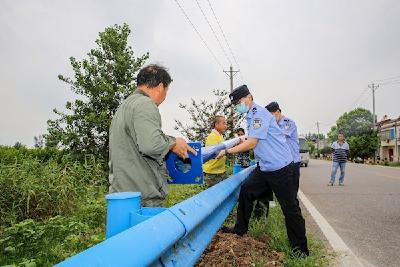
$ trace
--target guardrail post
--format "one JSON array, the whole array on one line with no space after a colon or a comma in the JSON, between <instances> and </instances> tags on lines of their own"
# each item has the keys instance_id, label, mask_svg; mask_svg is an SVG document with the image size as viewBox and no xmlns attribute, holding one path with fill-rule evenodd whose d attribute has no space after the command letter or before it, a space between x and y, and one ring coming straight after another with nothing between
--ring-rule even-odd
<instances>
[{"instance_id":1,"label":"guardrail post","mask_svg":"<svg viewBox=\"0 0 400 267\"><path fill-rule=\"evenodd\" d=\"M166 208L158 207L141 207L141 192L120 192L118 193L111 193L106 196L107 202L106 229L106 239L107 239L123 231L148 219L166 210Z\"/></svg>"},{"instance_id":2,"label":"guardrail post","mask_svg":"<svg viewBox=\"0 0 400 267\"><path fill-rule=\"evenodd\" d=\"M141 207L141 192L120 192L118 193L111 193L106 196L107 204L106 227L106 237L107 239L131 227L131 221L132 213L136 213L140 211Z\"/></svg>"}]
</instances>

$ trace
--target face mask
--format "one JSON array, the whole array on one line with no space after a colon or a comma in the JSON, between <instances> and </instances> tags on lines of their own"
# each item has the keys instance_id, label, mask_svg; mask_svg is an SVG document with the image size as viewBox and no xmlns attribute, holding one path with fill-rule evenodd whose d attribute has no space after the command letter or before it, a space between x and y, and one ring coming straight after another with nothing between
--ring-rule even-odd
<instances>
[{"instance_id":1,"label":"face mask","mask_svg":"<svg viewBox=\"0 0 400 267\"><path fill-rule=\"evenodd\" d=\"M236 105L236 111L241 114L247 113L249 111L249 107L248 107L243 103L239 103L241 104Z\"/></svg>"}]
</instances>

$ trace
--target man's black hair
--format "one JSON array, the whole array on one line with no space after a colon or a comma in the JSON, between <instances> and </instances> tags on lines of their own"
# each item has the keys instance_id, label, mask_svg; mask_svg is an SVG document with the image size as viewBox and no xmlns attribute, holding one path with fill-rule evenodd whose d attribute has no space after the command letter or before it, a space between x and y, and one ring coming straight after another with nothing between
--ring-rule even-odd
<instances>
[{"instance_id":1,"label":"man's black hair","mask_svg":"<svg viewBox=\"0 0 400 267\"><path fill-rule=\"evenodd\" d=\"M246 131L242 128L237 128L235 131L235 133L239 133L241 130L244 134L245 132Z\"/></svg>"},{"instance_id":2,"label":"man's black hair","mask_svg":"<svg viewBox=\"0 0 400 267\"><path fill-rule=\"evenodd\" d=\"M153 88L157 86L161 83L166 87L172 82L172 79L169 74L166 68L162 66L156 64L152 64L147 66L146 66L140 70L137 76L137 86L145 85L150 88Z\"/></svg>"}]
</instances>

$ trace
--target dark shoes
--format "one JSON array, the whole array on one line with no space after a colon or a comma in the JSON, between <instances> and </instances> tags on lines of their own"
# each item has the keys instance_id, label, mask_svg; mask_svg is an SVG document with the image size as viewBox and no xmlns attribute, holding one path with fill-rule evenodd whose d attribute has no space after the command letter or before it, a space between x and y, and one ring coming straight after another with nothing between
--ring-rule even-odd
<instances>
[{"instance_id":1,"label":"dark shoes","mask_svg":"<svg viewBox=\"0 0 400 267\"><path fill-rule=\"evenodd\" d=\"M294 255L294 257L299 258L305 258L309 256L309 252L307 248L303 249L303 250L299 248L295 248L293 249Z\"/></svg>"},{"instance_id":2,"label":"dark shoes","mask_svg":"<svg viewBox=\"0 0 400 267\"><path fill-rule=\"evenodd\" d=\"M235 234L239 236L242 236L246 233L239 232L234 229L236 228L232 228L224 226L220 229L223 233L226 233Z\"/></svg>"}]
</instances>

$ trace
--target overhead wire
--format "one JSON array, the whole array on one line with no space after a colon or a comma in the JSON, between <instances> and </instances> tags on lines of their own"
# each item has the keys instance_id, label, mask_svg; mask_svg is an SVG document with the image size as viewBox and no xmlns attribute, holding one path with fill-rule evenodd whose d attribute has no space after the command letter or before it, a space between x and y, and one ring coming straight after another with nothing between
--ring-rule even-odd
<instances>
[{"instance_id":1,"label":"overhead wire","mask_svg":"<svg viewBox=\"0 0 400 267\"><path fill-rule=\"evenodd\" d=\"M366 92L367 92L369 88L367 88L369 87L365 88L353 103L350 107L349 110L349 111L353 109L361 98L363 97Z\"/></svg>"},{"instance_id":2,"label":"overhead wire","mask_svg":"<svg viewBox=\"0 0 400 267\"><path fill-rule=\"evenodd\" d=\"M217 42L229 64L232 65L232 63L225 50L221 43L221 42L218 37L205 13L198 0L195 0L197 5L201 12L208 25L212 32Z\"/></svg>"},{"instance_id":3,"label":"overhead wire","mask_svg":"<svg viewBox=\"0 0 400 267\"><path fill-rule=\"evenodd\" d=\"M211 0L207 0L207 2L210 8L214 18L216 20L219 30L220 30L224 40L234 61L239 71L240 71L239 74L243 83L244 78L243 77L241 69L237 59L228 41L224 31L223 30L220 22L212 5L210 1Z\"/></svg>"},{"instance_id":4,"label":"overhead wire","mask_svg":"<svg viewBox=\"0 0 400 267\"><path fill-rule=\"evenodd\" d=\"M220 61L219 61L214 53L210 48L202 36L188 16L184 9L178 1L179 0L174 0L187 20L199 37L203 44L207 49L209 51L213 58L216 62L221 68L223 71L223 66Z\"/></svg>"},{"instance_id":5,"label":"overhead wire","mask_svg":"<svg viewBox=\"0 0 400 267\"><path fill-rule=\"evenodd\" d=\"M394 77L384 78L386 79L375 80L374 82L386 81L389 80L396 79L400 79L400 76L392 76Z\"/></svg>"},{"instance_id":6,"label":"overhead wire","mask_svg":"<svg viewBox=\"0 0 400 267\"><path fill-rule=\"evenodd\" d=\"M400 83L400 79L396 80L393 80L380 83L377 84L381 85L389 85L396 84Z\"/></svg>"},{"instance_id":7,"label":"overhead wire","mask_svg":"<svg viewBox=\"0 0 400 267\"><path fill-rule=\"evenodd\" d=\"M371 94L368 94L366 98L361 102L360 101L360 105L364 105L368 99L369 100L371 98Z\"/></svg>"}]
</instances>

